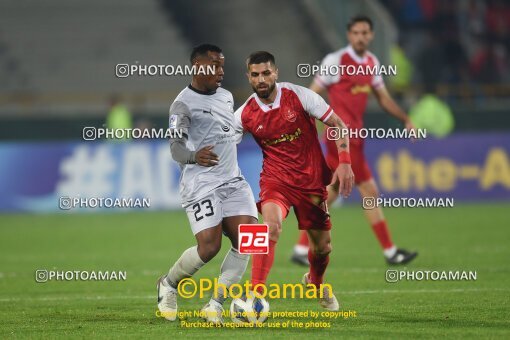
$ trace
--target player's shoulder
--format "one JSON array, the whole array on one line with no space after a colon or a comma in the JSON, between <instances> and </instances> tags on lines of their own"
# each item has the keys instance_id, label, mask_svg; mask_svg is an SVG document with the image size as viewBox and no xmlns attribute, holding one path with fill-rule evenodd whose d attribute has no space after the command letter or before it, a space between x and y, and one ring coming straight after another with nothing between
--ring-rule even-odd
<instances>
[{"instance_id":1,"label":"player's shoulder","mask_svg":"<svg viewBox=\"0 0 510 340\"><path fill-rule=\"evenodd\" d=\"M232 96L232 93L226 89L222 87L219 87L216 89L216 93L222 95Z\"/></svg>"},{"instance_id":2,"label":"player's shoulder","mask_svg":"<svg viewBox=\"0 0 510 340\"><path fill-rule=\"evenodd\" d=\"M229 99L233 99L233 96L231 92L222 87L218 87L220 88L217 88L216 93L219 96L223 96L228 98Z\"/></svg>"},{"instance_id":3,"label":"player's shoulder","mask_svg":"<svg viewBox=\"0 0 510 340\"><path fill-rule=\"evenodd\" d=\"M176 95L175 101L180 101L185 100L191 97L194 93L194 92L190 90L189 86L187 86L181 90L177 96Z\"/></svg>"},{"instance_id":4,"label":"player's shoulder","mask_svg":"<svg viewBox=\"0 0 510 340\"><path fill-rule=\"evenodd\" d=\"M184 109L189 110L189 105L192 101L189 97L188 88L184 88L176 97L172 103L171 103L169 111L171 113L177 110L181 110Z\"/></svg>"},{"instance_id":5,"label":"player's shoulder","mask_svg":"<svg viewBox=\"0 0 510 340\"><path fill-rule=\"evenodd\" d=\"M367 51L366 54L367 58L371 59L372 60L374 64L380 64L379 60L376 55L372 52L371 51Z\"/></svg>"},{"instance_id":6,"label":"player's shoulder","mask_svg":"<svg viewBox=\"0 0 510 340\"><path fill-rule=\"evenodd\" d=\"M247 99L235 112L235 114L240 116L250 111L256 110L257 109L257 105L254 105L255 101L255 94L252 94L251 96L247 98Z\"/></svg>"},{"instance_id":7,"label":"player's shoulder","mask_svg":"<svg viewBox=\"0 0 510 340\"><path fill-rule=\"evenodd\" d=\"M282 83L278 83L278 85L281 89L282 91L282 95L284 95L286 90L291 92L295 94L300 99L304 97L311 96L315 93L314 92L308 88L303 86L288 82L280 82Z\"/></svg>"},{"instance_id":8,"label":"player's shoulder","mask_svg":"<svg viewBox=\"0 0 510 340\"><path fill-rule=\"evenodd\" d=\"M292 91L297 92L308 90L309 89L305 87L300 85L289 82L279 82L278 85L281 89L287 89Z\"/></svg>"},{"instance_id":9,"label":"player's shoulder","mask_svg":"<svg viewBox=\"0 0 510 340\"><path fill-rule=\"evenodd\" d=\"M174 103L178 102L186 105L192 102L193 101L191 97L192 97L193 92L187 87L180 91L180 92L175 98L173 102Z\"/></svg>"},{"instance_id":10,"label":"player's shoulder","mask_svg":"<svg viewBox=\"0 0 510 340\"><path fill-rule=\"evenodd\" d=\"M323 59L322 64L325 65L336 65L340 64L342 57L347 54L348 50L348 48L347 47L343 47L335 51L328 53Z\"/></svg>"}]
</instances>

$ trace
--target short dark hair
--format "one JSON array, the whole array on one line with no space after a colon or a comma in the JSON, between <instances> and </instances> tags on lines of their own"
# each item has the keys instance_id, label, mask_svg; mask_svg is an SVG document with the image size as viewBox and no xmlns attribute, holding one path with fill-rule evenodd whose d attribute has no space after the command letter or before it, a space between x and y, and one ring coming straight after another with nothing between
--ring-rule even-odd
<instances>
[{"instance_id":1,"label":"short dark hair","mask_svg":"<svg viewBox=\"0 0 510 340\"><path fill-rule=\"evenodd\" d=\"M266 51L257 51L250 54L246 61L247 67L249 67L249 65L269 62L273 65L276 65L275 61L275 57L270 53Z\"/></svg>"},{"instance_id":2,"label":"short dark hair","mask_svg":"<svg viewBox=\"0 0 510 340\"><path fill-rule=\"evenodd\" d=\"M373 30L373 22L368 16L364 15L357 15L355 16L350 18L349 22L347 24L347 32L348 30L349 32L353 25L359 22L364 22L368 23L369 26L371 31Z\"/></svg>"},{"instance_id":3,"label":"short dark hair","mask_svg":"<svg viewBox=\"0 0 510 340\"><path fill-rule=\"evenodd\" d=\"M193 64L196 58L207 55L207 52L213 52L222 53L222 49L217 46L212 44L201 44L199 45L194 47L192 50L190 57L190 62Z\"/></svg>"}]
</instances>

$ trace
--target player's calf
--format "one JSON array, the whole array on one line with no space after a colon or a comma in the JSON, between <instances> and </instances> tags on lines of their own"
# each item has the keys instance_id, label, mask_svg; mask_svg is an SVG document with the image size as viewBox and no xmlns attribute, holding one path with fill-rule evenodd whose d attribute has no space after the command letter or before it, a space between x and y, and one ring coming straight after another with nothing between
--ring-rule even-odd
<instances>
[{"instance_id":1,"label":"player's calf","mask_svg":"<svg viewBox=\"0 0 510 340\"><path fill-rule=\"evenodd\" d=\"M220 270L221 272L218 281L218 286L210 300L202 309L202 317L206 322L210 322L216 324L222 324L223 305L227 297L228 291L233 284L239 283L245 271L251 256L244 254L240 254L236 249L231 248L225 257Z\"/></svg>"},{"instance_id":2,"label":"player's calf","mask_svg":"<svg viewBox=\"0 0 510 340\"><path fill-rule=\"evenodd\" d=\"M281 224L277 225L271 222L266 222L269 226L270 230L269 245L268 254L254 254L252 257L252 272L251 279L253 286L260 284L265 284L270 271L274 262L275 248L280 232L281 228ZM271 235L271 230L274 232Z\"/></svg>"},{"instance_id":3,"label":"player's calf","mask_svg":"<svg viewBox=\"0 0 510 340\"><path fill-rule=\"evenodd\" d=\"M179 282L184 278L193 276L205 263L200 257L196 246L186 249L181 256L170 269L167 275L160 278L157 283L158 299L158 309L167 320L172 321L176 320L177 306L177 287Z\"/></svg>"},{"instance_id":4,"label":"player's calf","mask_svg":"<svg viewBox=\"0 0 510 340\"><path fill-rule=\"evenodd\" d=\"M338 302L332 291L326 291L322 289L323 280L324 274L329 263L329 253L332 251L330 231L310 230L308 232L311 241L308 256L310 264L310 271L303 278L304 283L310 283L320 290L321 295L319 302L323 307L329 310L338 310Z\"/></svg>"}]
</instances>

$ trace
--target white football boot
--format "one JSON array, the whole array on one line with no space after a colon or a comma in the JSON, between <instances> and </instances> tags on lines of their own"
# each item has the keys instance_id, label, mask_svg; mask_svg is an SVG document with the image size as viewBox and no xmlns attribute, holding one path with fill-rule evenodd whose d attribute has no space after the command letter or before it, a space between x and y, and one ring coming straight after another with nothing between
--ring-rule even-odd
<instances>
[{"instance_id":1,"label":"white football boot","mask_svg":"<svg viewBox=\"0 0 510 340\"><path fill-rule=\"evenodd\" d=\"M329 290L327 286L322 286L322 294L323 298L319 297L319 304L324 308L327 310L332 311L338 311L340 307L337 299L332 291ZM302 284L306 286L308 284L310 284L309 277L309 273L305 273L302 279Z\"/></svg>"},{"instance_id":2,"label":"white football boot","mask_svg":"<svg viewBox=\"0 0 510 340\"><path fill-rule=\"evenodd\" d=\"M202 308L200 313L202 318L204 321L218 325L222 325L223 323L223 318L222 318L224 310L222 306L218 303L214 301L210 301Z\"/></svg>"},{"instance_id":3,"label":"white football boot","mask_svg":"<svg viewBox=\"0 0 510 340\"><path fill-rule=\"evenodd\" d=\"M166 276L161 276L157 282L158 300L158 308L162 316L167 320L172 321L176 321L177 311L177 290L162 283Z\"/></svg>"}]
</instances>

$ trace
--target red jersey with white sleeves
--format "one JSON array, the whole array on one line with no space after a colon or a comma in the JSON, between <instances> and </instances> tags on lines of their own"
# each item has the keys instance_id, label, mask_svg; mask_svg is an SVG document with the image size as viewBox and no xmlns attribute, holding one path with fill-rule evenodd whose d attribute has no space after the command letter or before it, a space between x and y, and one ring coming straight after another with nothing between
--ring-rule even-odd
<instances>
[{"instance_id":1,"label":"red jersey with white sleeves","mask_svg":"<svg viewBox=\"0 0 510 340\"><path fill-rule=\"evenodd\" d=\"M329 54L324 58L321 64L321 70L338 70L338 72L330 72L315 75L315 82L324 88L327 89L331 106L349 128L354 129L359 129L363 127L363 119L368 99L368 95L372 88L376 89L384 86L383 78L379 75L374 75L372 71L375 65L379 65L379 61L372 53L367 51L364 57L361 57L356 54L351 45L337 51Z\"/></svg>"},{"instance_id":2,"label":"red jersey with white sleeves","mask_svg":"<svg viewBox=\"0 0 510 340\"><path fill-rule=\"evenodd\" d=\"M274 102L269 105L263 104L255 93L235 112L235 127L238 132L245 131L251 133L263 152L263 167L260 178L261 186L267 182L282 184L301 189L308 190L322 189L330 183L332 174L325 161L318 138L315 123L315 118L325 122L333 113L332 109L318 94L304 87L289 83L276 83L277 95Z\"/></svg>"}]
</instances>

